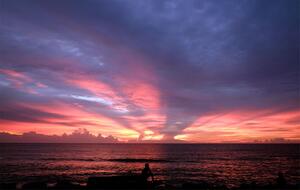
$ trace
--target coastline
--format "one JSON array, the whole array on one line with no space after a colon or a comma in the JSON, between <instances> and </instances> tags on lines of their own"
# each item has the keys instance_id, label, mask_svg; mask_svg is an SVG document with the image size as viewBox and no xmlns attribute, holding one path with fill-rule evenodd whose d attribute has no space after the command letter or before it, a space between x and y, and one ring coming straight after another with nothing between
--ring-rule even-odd
<instances>
[{"instance_id":1,"label":"coastline","mask_svg":"<svg viewBox=\"0 0 300 190\"><path fill-rule=\"evenodd\" d=\"M300 189L300 183L294 184L290 184L283 179L277 178L272 182L268 184L258 184L254 181L249 181L242 183L236 187L229 187L224 184L220 183L209 183L204 181L192 182L184 182L177 185L173 185L167 181L163 181L159 180L149 181L145 182L141 180L140 175L133 174L131 175L122 175L116 176L98 177L92 176L88 178L87 182L83 184L66 179L57 181L56 182L50 181L36 181L13 183L0 183L0 189L21 190L39 189L42 190L72 189L83 190L94 190L98 189L107 190L121 190L128 189L137 190L142 189L165 190L185 190L183 189L192 190L257 190L296 190Z\"/></svg>"}]
</instances>

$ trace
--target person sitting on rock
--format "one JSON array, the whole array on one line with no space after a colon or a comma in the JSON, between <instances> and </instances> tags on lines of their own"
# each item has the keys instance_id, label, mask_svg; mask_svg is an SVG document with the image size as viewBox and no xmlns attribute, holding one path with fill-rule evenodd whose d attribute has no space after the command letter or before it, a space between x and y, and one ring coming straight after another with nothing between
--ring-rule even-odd
<instances>
[{"instance_id":1,"label":"person sitting on rock","mask_svg":"<svg viewBox=\"0 0 300 190\"><path fill-rule=\"evenodd\" d=\"M279 171L278 176L276 180L278 186L281 187L285 187L286 185L286 180L282 172L280 172Z\"/></svg>"},{"instance_id":2,"label":"person sitting on rock","mask_svg":"<svg viewBox=\"0 0 300 190\"><path fill-rule=\"evenodd\" d=\"M146 183L148 179L151 175L152 181L154 180L154 176L150 168L148 163L146 163L144 169L142 171L142 175L141 173L142 178Z\"/></svg>"}]
</instances>

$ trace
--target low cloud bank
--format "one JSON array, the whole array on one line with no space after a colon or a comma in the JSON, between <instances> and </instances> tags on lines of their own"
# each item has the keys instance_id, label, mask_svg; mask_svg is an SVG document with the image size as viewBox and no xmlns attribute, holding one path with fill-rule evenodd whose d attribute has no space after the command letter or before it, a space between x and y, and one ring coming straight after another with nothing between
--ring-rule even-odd
<instances>
[{"instance_id":1,"label":"low cloud bank","mask_svg":"<svg viewBox=\"0 0 300 190\"><path fill-rule=\"evenodd\" d=\"M5 132L0 132L0 143L122 143L116 137L110 136L104 137L100 134L96 135L91 134L88 130L84 129L79 129L74 131L74 132L70 134L56 135L47 135L41 134L34 132L27 132L20 135L17 135ZM300 140L293 140L282 138L274 138L272 139L258 140L247 142L247 143L270 144L275 143L273 144L296 143L300 143ZM180 140L174 140L176 139L165 141L167 140L135 140L131 140L126 143L187 143L186 141ZM224 141L220 143L238 143L233 141L232 142ZM194 142L189 142L192 143Z\"/></svg>"},{"instance_id":2,"label":"low cloud bank","mask_svg":"<svg viewBox=\"0 0 300 190\"><path fill-rule=\"evenodd\" d=\"M274 143L275 144L290 143L300 143L300 140L293 140L282 138L271 138L273 139L260 140L254 141L257 143L265 143L269 144L270 142L270 144Z\"/></svg>"},{"instance_id":3,"label":"low cloud bank","mask_svg":"<svg viewBox=\"0 0 300 190\"><path fill-rule=\"evenodd\" d=\"M0 133L0 143L115 143L119 142L118 139L112 136L104 137L100 134L97 135L97 136L90 133L85 129L81 129L83 130L77 130L75 131L71 134L64 134L60 136L58 135L49 135L39 134L35 132L30 132L24 133L21 135L16 135L4 132Z\"/></svg>"}]
</instances>

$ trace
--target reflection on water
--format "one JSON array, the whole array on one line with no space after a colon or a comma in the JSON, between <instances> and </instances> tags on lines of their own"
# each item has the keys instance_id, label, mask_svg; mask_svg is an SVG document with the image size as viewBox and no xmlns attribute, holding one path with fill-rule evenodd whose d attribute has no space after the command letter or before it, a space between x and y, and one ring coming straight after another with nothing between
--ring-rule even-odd
<instances>
[{"instance_id":1,"label":"reflection on water","mask_svg":"<svg viewBox=\"0 0 300 190\"><path fill-rule=\"evenodd\" d=\"M212 183L218 182L233 186L245 181L255 181L264 185L270 181L274 181L278 171L282 171L289 182L293 183L300 180L300 149L299 145L250 145L210 144L193 145L139 144L106 144L102 145L98 144L2 144L0 148L0 155L1 159L0 166L0 182L17 181L25 181L39 178L54 179L65 178L84 183L88 176L97 175L113 175L124 174L128 172L136 173L140 173L143 167L145 162L149 162L156 179L165 180L173 184L191 181L205 180Z\"/></svg>"}]
</instances>

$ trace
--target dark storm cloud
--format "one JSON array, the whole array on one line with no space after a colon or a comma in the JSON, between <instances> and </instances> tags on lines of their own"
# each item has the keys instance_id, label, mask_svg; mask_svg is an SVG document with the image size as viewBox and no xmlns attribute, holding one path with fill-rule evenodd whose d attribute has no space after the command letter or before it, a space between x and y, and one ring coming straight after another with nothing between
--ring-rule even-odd
<instances>
[{"instance_id":1,"label":"dark storm cloud","mask_svg":"<svg viewBox=\"0 0 300 190\"><path fill-rule=\"evenodd\" d=\"M91 0L83 1L2 1L1 52L1 68L19 71L50 87L41 92L46 94L49 100L57 98L54 94L91 96L90 92L67 83L65 79L77 76L91 76L108 84L118 95L124 98L123 103L128 105L126 115L139 117L147 112L130 101L130 97L120 89L121 85L116 77L122 76L125 83L131 83L133 79L145 82L156 87L160 94L161 111L167 117L161 132L167 135L173 136L179 133L200 117L209 113L225 113L235 109L248 110L290 110L297 109L299 105L299 2L295 0L255 1L240 1L236 0L224 1L165 1L155 0L147 1ZM154 79L136 73L129 59L124 59L131 51L149 61L136 63L151 68ZM123 118L122 114L92 106L90 102L85 102L84 107L93 112L104 114L130 128L129 123Z\"/></svg>"}]
</instances>

